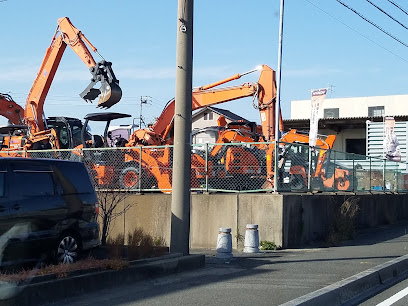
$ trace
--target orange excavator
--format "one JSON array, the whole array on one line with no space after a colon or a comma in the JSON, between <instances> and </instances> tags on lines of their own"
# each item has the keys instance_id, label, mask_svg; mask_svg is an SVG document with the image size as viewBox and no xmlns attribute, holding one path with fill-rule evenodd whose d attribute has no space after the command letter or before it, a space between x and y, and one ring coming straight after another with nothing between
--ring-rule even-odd
<instances>
[{"instance_id":1,"label":"orange excavator","mask_svg":"<svg viewBox=\"0 0 408 306\"><path fill-rule=\"evenodd\" d=\"M271 141L274 136L274 125L276 89L275 71L266 65L262 65L261 67L241 74L236 74L228 78L195 89L192 93L192 112L205 107L227 102L247 97L252 97L255 102L256 98L258 103L253 105L259 109L262 127L262 133L266 140ZM169 101L165 108L150 129L137 129L129 139L127 146L148 145L162 145L173 144L173 123L175 104L175 99ZM239 79L243 76L260 70L259 82L245 83L241 85L219 88L220 85ZM280 128L283 128L282 118L280 118Z\"/></svg>"},{"instance_id":2,"label":"orange excavator","mask_svg":"<svg viewBox=\"0 0 408 306\"><path fill-rule=\"evenodd\" d=\"M284 148L281 157L281 161L282 165L290 160L291 166L289 171L290 185L291 189L308 189L308 177L310 174L310 186L312 190L319 191L330 190L348 191L351 187L350 183L351 171L338 166L330 162L329 157L330 151L333 147L336 138L335 134L326 136L320 135L317 139L316 146L312 148L304 146L292 146L293 143L303 144L308 143L309 139L308 135L300 134L295 130L291 130L283 136L280 140ZM309 172L308 166L313 168Z\"/></svg>"},{"instance_id":3,"label":"orange excavator","mask_svg":"<svg viewBox=\"0 0 408 306\"><path fill-rule=\"evenodd\" d=\"M255 107L259 109L261 121L261 126L251 125L236 122L229 124L221 117L218 123L219 127L219 134L217 143L209 153L209 160L205 161L205 154L192 153L191 159L191 188L200 188L207 177L211 186L218 190L217 184L221 186L230 186L229 175L242 176L242 181L255 178L268 184L261 184L262 188L273 188L274 171L273 166L276 88L275 73L269 66L263 64L258 82L222 88L218 86L240 78L243 74L237 74L229 78L195 89L192 94L192 111L205 107L247 97L253 97ZM173 128L174 106L175 101L171 100L151 128L136 130L130 137L126 147L140 147L128 151L125 157L125 165L120 175L120 182L124 188L156 188L167 191L171 191L172 169L172 155L171 148L160 146L173 144ZM282 135L280 142L308 144L309 140L308 135L299 133L294 129L283 135L283 123L280 115L279 129ZM324 169L320 166L311 174L315 177L322 179L327 185L334 184L347 189L347 184L338 184L334 180L346 179L347 170L329 178L324 177ZM321 149L318 165L323 165L326 156L325 152L331 148L335 139L335 135L330 135L326 142L320 138L315 148ZM223 146L222 143L254 143L249 148L241 146ZM291 174L308 165L292 163L295 167L291 170ZM144 175L141 180L140 173Z\"/></svg>"},{"instance_id":4,"label":"orange excavator","mask_svg":"<svg viewBox=\"0 0 408 306\"><path fill-rule=\"evenodd\" d=\"M60 149L60 140L57 131L53 128L49 128L45 118L43 109L45 100L66 47L69 46L73 50L89 69L92 76L90 84L86 88L80 95L86 102L91 102L99 96L98 107L105 108L109 108L121 100L122 92L119 83L113 72L111 63L104 60L96 62L87 47L100 56L97 50L89 41L81 31L74 27L67 17L59 18L57 28L50 45L47 49L41 66L27 98L23 116L19 117L21 113L21 108L16 115L13 114L11 122L16 123L18 117L19 121L27 126L27 132L23 135L13 135L9 137L5 137L2 150L0 155L6 155L11 153L9 151L48 149ZM3 95L5 101L11 102L12 99ZM100 83L100 87L95 89L95 86ZM5 106L0 106L0 108L7 108L6 103Z\"/></svg>"},{"instance_id":5,"label":"orange excavator","mask_svg":"<svg viewBox=\"0 0 408 306\"><path fill-rule=\"evenodd\" d=\"M175 100L173 99L167 105L151 128L136 130L130 137L126 147L142 147L138 149L129 150L125 157L125 167L121 174L122 188L140 187L140 168L143 168L145 176L142 181L146 184L142 188L158 188L162 190L171 190L172 170L172 155L171 148L161 146L173 144L174 127L173 123ZM252 97L254 101L258 100L256 106L259 110L261 116L263 141L268 141L272 139L274 134L275 98L276 94L275 71L266 65L262 65L258 82L246 83L241 85L225 87L217 87L224 84L240 78L259 69L252 70L242 74L237 74L225 79L195 89L192 93L192 111L197 110L201 108L247 97ZM199 187L199 180L206 175L203 166L206 162L200 154L192 154L192 187ZM282 120L280 126L283 127Z\"/></svg>"}]
</instances>

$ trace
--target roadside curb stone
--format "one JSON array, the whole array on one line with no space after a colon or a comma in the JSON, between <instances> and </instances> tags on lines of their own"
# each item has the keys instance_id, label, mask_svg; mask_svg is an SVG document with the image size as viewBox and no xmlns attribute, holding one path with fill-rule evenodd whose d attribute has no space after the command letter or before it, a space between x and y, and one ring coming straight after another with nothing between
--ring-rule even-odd
<instances>
[{"instance_id":1,"label":"roadside curb stone","mask_svg":"<svg viewBox=\"0 0 408 306\"><path fill-rule=\"evenodd\" d=\"M79 295L117 286L123 283L130 284L128 283L152 279L157 277L194 269L204 267L205 263L205 255L198 254L183 256L180 254L171 254L166 258L154 258L152 261L146 260L139 264L135 262L131 263L128 268L121 270L116 270L100 271L88 273L71 277L49 280L41 282L35 282L21 286L3 286L3 283L0 289L0 305L22 305L32 305L49 303Z\"/></svg>"},{"instance_id":2,"label":"roadside curb stone","mask_svg":"<svg viewBox=\"0 0 408 306\"><path fill-rule=\"evenodd\" d=\"M391 286L408 275L408 255L404 255L352 276L328 286L282 304L281 306L308 305L355 305L361 302L367 298Z\"/></svg>"}]
</instances>

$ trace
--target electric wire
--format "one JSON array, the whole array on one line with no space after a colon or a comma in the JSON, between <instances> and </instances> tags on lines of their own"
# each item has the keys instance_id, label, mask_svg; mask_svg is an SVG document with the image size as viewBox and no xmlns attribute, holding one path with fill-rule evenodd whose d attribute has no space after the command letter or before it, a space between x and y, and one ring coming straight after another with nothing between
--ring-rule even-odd
<instances>
[{"instance_id":1,"label":"electric wire","mask_svg":"<svg viewBox=\"0 0 408 306\"><path fill-rule=\"evenodd\" d=\"M408 63L408 60L397 54L385 47L381 45L372 39L356 30L342 21L332 15L326 11L321 8L310 1L308 0L304 0L306 1L313 6L324 13L343 25L345 26L359 35L363 37L374 44L393 55L402 60Z\"/></svg>"},{"instance_id":2,"label":"electric wire","mask_svg":"<svg viewBox=\"0 0 408 306\"><path fill-rule=\"evenodd\" d=\"M389 14L378 6L371 1L369 0L365 0L369 3L384 14L397 23L403 27L408 30L408 27L406 26L402 23Z\"/></svg>"},{"instance_id":3,"label":"electric wire","mask_svg":"<svg viewBox=\"0 0 408 306\"><path fill-rule=\"evenodd\" d=\"M408 12L393 1L391 0L387 0L388 2L392 4L403 12L407 15L408 15Z\"/></svg>"},{"instance_id":4,"label":"electric wire","mask_svg":"<svg viewBox=\"0 0 408 306\"><path fill-rule=\"evenodd\" d=\"M382 28L372 21L365 17L360 13L343 2L339 0L335 0L339 3L345 7L353 12L361 18L375 27L381 31L385 34L392 38L396 41L408 48L408 44L407 44L396 37Z\"/></svg>"}]
</instances>

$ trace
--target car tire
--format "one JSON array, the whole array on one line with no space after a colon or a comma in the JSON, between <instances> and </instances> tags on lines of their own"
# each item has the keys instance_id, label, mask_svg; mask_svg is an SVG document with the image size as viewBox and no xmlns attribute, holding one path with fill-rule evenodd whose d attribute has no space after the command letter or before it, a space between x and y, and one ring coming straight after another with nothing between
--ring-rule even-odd
<instances>
[{"instance_id":1,"label":"car tire","mask_svg":"<svg viewBox=\"0 0 408 306\"><path fill-rule=\"evenodd\" d=\"M81 249L81 245L79 240L75 234L68 232L62 235L59 240L58 238L58 243L56 249L56 255L55 257L56 263L61 264L59 263L68 264L73 263L77 261L79 257Z\"/></svg>"}]
</instances>

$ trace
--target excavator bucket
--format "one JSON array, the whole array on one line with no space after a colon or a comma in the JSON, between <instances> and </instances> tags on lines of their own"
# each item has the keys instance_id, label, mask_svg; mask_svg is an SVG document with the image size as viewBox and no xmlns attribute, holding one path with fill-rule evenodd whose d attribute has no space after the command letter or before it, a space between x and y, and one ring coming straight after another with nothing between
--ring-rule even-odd
<instances>
[{"instance_id":1,"label":"excavator bucket","mask_svg":"<svg viewBox=\"0 0 408 306\"><path fill-rule=\"evenodd\" d=\"M122 91L119 85L119 80L116 79L111 67L112 64L110 62L102 61L97 63L97 65L89 69L93 76L90 83L87 87L80 95L85 101L90 102L94 100L99 96L98 107L107 109L119 102L122 96ZM100 81L101 85L99 89L93 87Z\"/></svg>"},{"instance_id":2,"label":"excavator bucket","mask_svg":"<svg viewBox=\"0 0 408 306\"><path fill-rule=\"evenodd\" d=\"M113 83L103 82L99 90L100 90L100 97L98 103L98 107L105 108L109 108L115 104L120 101L122 95L122 91L118 84L117 83Z\"/></svg>"}]
</instances>

